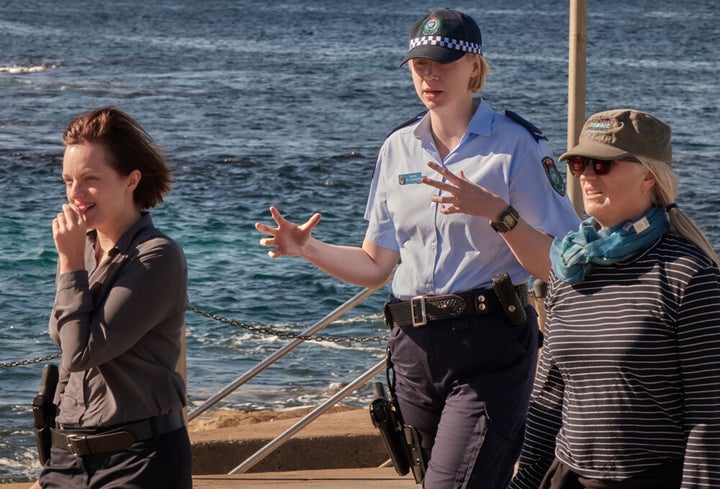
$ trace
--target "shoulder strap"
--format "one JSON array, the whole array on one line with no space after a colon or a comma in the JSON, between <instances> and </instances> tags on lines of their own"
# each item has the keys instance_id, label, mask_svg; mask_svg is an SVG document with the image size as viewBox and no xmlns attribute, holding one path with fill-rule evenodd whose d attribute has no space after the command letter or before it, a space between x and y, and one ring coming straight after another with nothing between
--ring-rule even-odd
<instances>
[{"instance_id":1,"label":"shoulder strap","mask_svg":"<svg viewBox=\"0 0 720 489\"><path fill-rule=\"evenodd\" d=\"M524 127L533 137L538 143L541 140L547 140L547 137L543 135L542 131L534 125L516 113L509 110L505 110L505 115L512 120Z\"/></svg>"},{"instance_id":2,"label":"shoulder strap","mask_svg":"<svg viewBox=\"0 0 720 489\"><path fill-rule=\"evenodd\" d=\"M387 133L386 138L393 134L393 133L402 128L410 125L422 119L428 111L426 109L417 114L411 118L400 124L396 126L390 131ZM371 179L374 178L374 175L376 167L373 170ZM377 155L376 160L377 162Z\"/></svg>"},{"instance_id":3,"label":"shoulder strap","mask_svg":"<svg viewBox=\"0 0 720 489\"><path fill-rule=\"evenodd\" d=\"M398 130L402 128L410 125L417 122L423 118L428 111L429 110L425 109L411 118L393 128L392 130L388 132L386 138Z\"/></svg>"}]
</instances>

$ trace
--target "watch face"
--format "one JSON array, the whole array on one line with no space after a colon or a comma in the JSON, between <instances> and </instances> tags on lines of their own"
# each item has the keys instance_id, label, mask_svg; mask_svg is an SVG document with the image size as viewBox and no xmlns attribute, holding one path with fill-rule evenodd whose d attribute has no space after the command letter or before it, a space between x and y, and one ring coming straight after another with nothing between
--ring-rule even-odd
<instances>
[{"instance_id":1,"label":"watch face","mask_svg":"<svg viewBox=\"0 0 720 489\"><path fill-rule=\"evenodd\" d=\"M510 205L507 210L503 212L496 223L491 223L491 226L498 232L504 233L509 231L513 229L517 225L518 219L517 211L513 208Z\"/></svg>"}]
</instances>

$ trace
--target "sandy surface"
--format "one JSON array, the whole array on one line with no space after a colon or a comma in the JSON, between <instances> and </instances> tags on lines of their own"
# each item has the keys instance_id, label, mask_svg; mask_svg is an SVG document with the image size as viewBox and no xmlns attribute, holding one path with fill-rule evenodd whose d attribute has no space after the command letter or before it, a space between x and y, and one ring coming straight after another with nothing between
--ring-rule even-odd
<instances>
[{"instance_id":1,"label":"sandy surface","mask_svg":"<svg viewBox=\"0 0 720 489\"><path fill-rule=\"evenodd\" d=\"M303 416L315 408L298 408L278 411L262 411L250 412L226 409L218 409L204 413L191 421L188 426L190 432L198 432L219 429L253 425L268 422L292 419L297 421ZM351 411L357 414L359 410L367 414L365 409L346 406L335 406L327 411L323 416L330 414ZM370 425L368 416L368 425Z\"/></svg>"}]
</instances>

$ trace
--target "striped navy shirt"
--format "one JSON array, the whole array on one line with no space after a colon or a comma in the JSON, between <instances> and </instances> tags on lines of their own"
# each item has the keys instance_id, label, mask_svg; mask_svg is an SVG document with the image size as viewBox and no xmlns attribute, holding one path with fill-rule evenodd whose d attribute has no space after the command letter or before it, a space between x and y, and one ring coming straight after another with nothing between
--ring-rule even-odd
<instances>
[{"instance_id":1,"label":"striped navy shirt","mask_svg":"<svg viewBox=\"0 0 720 489\"><path fill-rule=\"evenodd\" d=\"M545 307L548 313L545 342L532 396L519 471L512 484L512 488L536 489L555 456L575 472L587 478L621 480L671 460L684 460L682 489L720 487L720 272L713 262L694 245L679 235L666 234L649 249L631 260L611 266L596 266L583 282L568 284L551 275Z\"/></svg>"}]
</instances>

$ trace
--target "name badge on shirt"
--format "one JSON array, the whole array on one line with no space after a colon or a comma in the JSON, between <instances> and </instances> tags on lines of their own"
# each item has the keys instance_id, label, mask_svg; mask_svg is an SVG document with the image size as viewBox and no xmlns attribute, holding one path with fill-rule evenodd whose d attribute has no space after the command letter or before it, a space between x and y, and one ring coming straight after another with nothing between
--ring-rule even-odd
<instances>
[{"instance_id":1,"label":"name badge on shirt","mask_svg":"<svg viewBox=\"0 0 720 489\"><path fill-rule=\"evenodd\" d=\"M399 185L417 184L421 183L422 173L420 172L410 173L402 174L398 176Z\"/></svg>"}]
</instances>

